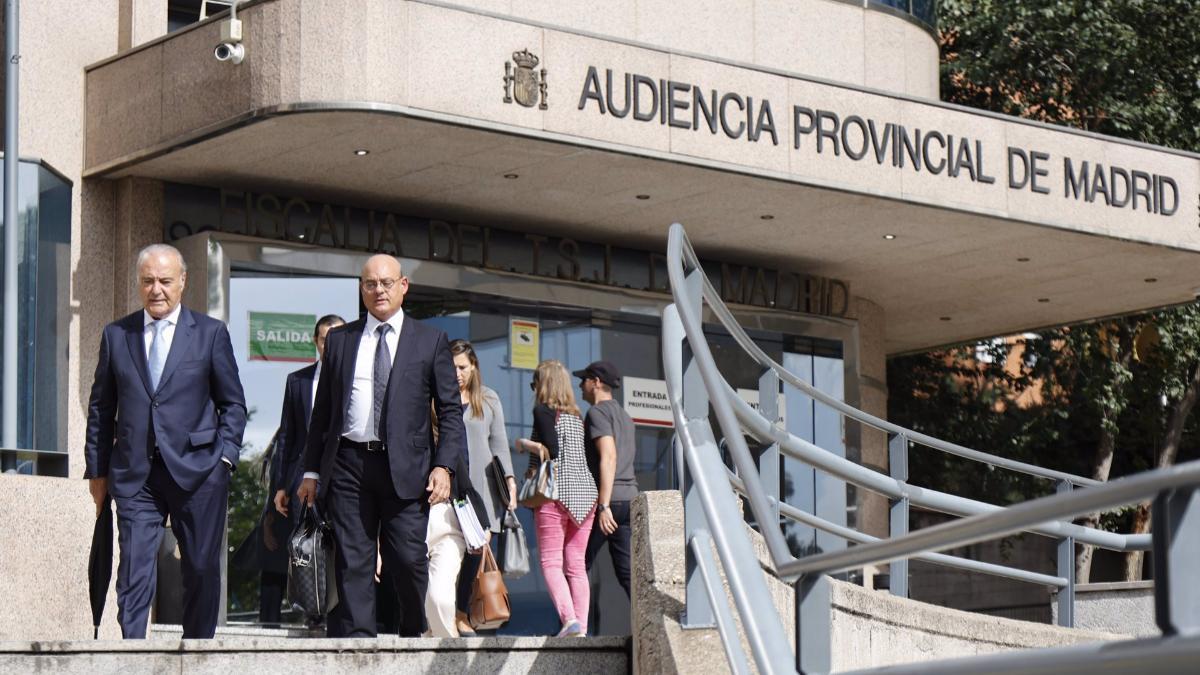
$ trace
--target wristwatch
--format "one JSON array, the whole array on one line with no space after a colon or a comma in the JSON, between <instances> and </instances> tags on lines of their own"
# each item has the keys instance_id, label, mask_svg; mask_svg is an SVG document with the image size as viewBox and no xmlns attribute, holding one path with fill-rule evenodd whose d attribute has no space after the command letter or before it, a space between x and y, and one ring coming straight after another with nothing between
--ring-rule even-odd
<instances>
[{"instance_id":1,"label":"wristwatch","mask_svg":"<svg viewBox=\"0 0 1200 675\"><path fill-rule=\"evenodd\" d=\"M597 514L598 514L608 509L610 507L606 504L598 504L596 508Z\"/></svg>"}]
</instances>

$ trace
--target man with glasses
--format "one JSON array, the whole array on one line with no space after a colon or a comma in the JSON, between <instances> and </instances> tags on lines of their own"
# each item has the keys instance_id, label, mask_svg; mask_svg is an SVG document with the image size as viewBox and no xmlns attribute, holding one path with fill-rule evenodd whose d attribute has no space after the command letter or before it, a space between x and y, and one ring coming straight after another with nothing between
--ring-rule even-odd
<instances>
[{"instance_id":1,"label":"man with glasses","mask_svg":"<svg viewBox=\"0 0 1200 675\"><path fill-rule=\"evenodd\" d=\"M328 332L304 459L304 478L296 495L304 505L317 501L326 506L336 539L335 576L339 601L328 621L329 637L374 637L376 633L375 578L377 554L395 584L400 616L399 635L419 637L427 628L424 603L428 579L428 561L425 541L429 506L448 499L452 469L467 449L456 376L445 332L405 316L401 308L409 283L398 260L388 255L374 255L364 265L359 287L368 316ZM431 403L440 430L436 443L432 437Z\"/></svg>"}]
</instances>

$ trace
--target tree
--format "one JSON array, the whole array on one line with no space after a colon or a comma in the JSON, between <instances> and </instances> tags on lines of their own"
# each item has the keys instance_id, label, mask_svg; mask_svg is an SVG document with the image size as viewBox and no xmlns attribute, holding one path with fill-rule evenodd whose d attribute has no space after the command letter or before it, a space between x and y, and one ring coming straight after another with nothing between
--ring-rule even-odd
<instances>
[{"instance_id":1,"label":"tree","mask_svg":"<svg viewBox=\"0 0 1200 675\"><path fill-rule=\"evenodd\" d=\"M939 7L943 99L956 103L1165 146L1193 150L1200 146L1200 5L1191 0L942 0ZM1071 471L1080 456L1091 457L1087 466L1073 468L1098 480L1154 466L1168 466L1188 451L1195 424L1191 415L1200 392L1200 312L1194 304L1174 309L1044 332L1025 346L1026 373L1003 380L1014 391L1041 382L1043 409L1023 416L993 407L968 407L941 419L931 415L926 422L951 438L986 429L1003 430L1027 445L1023 452L1010 440L977 446L1014 457L1037 452L1042 464ZM928 366L909 357L889 369L889 378L896 376L897 414L903 415L907 396L922 389L904 376L904 369ZM1130 526L1143 533L1149 528L1149 504L1138 505ZM1077 561L1078 579L1089 580L1092 551L1082 546ZM1128 555L1126 578L1138 578L1143 556ZM989 391L990 384L965 390L959 377L957 400ZM1090 525L1101 524L1098 513L1083 520Z\"/></svg>"},{"instance_id":2,"label":"tree","mask_svg":"<svg viewBox=\"0 0 1200 675\"><path fill-rule=\"evenodd\" d=\"M1158 313L1150 325L1154 331L1152 339L1147 339L1145 361L1149 366L1141 378L1149 384L1148 391L1160 394L1166 413L1161 441L1156 444L1153 468L1163 468L1173 465L1180 456L1188 424L1200 393L1200 305L1192 304L1176 310ZM1137 505L1133 521L1133 532L1141 534L1147 533L1150 528L1150 501L1143 501ZM1144 554L1140 550L1126 554L1125 579L1141 579Z\"/></svg>"},{"instance_id":3,"label":"tree","mask_svg":"<svg viewBox=\"0 0 1200 675\"><path fill-rule=\"evenodd\" d=\"M942 59L942 95L945 100L974 107L1176 148L1195 149L1200 142L1200 10L1194 0L941 0L938 10Z\"/></svg>"}]
</instances>

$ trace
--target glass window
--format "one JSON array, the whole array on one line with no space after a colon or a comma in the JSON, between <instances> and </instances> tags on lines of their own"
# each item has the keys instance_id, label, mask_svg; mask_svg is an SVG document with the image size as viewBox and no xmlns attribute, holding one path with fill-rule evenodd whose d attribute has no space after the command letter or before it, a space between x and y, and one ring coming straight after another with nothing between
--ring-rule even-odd
<instances>
[{"instance_id":1,"label":"glass window","mask_svg":"<svg viewBox=\"0 0 1200 675\"><path fill-rule=\"evenodd\" d=\"M17 443L19 448L56 453L65 453L68 344L70 281L71 183L38 162L22 161L19 166L18 227L18 360ZM28 473L41 473L38 460L22 465ZM16 469L6 459L3 470Z\"/></svg>"},{"instance_id":2,"label":"glass window","mask_svg":"<svg viewBox=\"0 0 1200 675\"><path fill-rule=\"evenodd\" d=\"M873 5L887 7L912 16L916 19L932 28L936 26L936 0L868 0L867 7Z\"/></svg>"},{"instance_id":3,"label":"glass window","mask_svg":"<svg viewBox=\"0 0 1200 675\"><path fill-rule=\"evenodd\" d=\"M537 322L540 329L539 359L557 358L573 371L599 359L611 360L625 377L663 380L661 326L658 316L516 299L508 296L425 285L417 273L403 304L406 315L439 326L452 338L470 339L478 357L481 379L500 396L509 443L531 434L533 398L529 385L533 371L511 365L509 322L513 317ZM230 283L229 324L252 416L247 428L248 459L256 455L277 425L285 373L304 364L262 360L263 353L283 353L254 347L255 340L270 340L270 330L257 339L251 321L289 322L289 317L303 315L309 320L332 310L351 320L361 314L356 279L346 278L255 271L235 265ZM772 358L805 373L805 379L841 399L843 392L842 342L754 329L752 336ZM506 579L514 618L499 631L501 635L543 635L556 633L560 626L538 566L538 544L531 510L522 508L517 511L531 549L534 571L518 579ZM781 461L777 474L788 502L841 524L847 521L845 484L817 474L812 468ZM676 488L676 470L672 446L673 429L648 422L636 427L634 468L639 487L645 491ZM594 634L630 635L629 602L616 580L608 553L601 552L590 575L593 600L589 625ZM793 395L786 400L788 429L841 455L845 450L843 425L835 413ZM734 386L748 392L756 390L761 371L725 332L709 326L710 342L719 368ZM828 550L839 545L795 528L787 532L797 550L818 546ZM518 483L522 482L529 456L513 451L510 456ZM579 398L578 380L572 379L577 400L585 415L588 405ZM619 390L613 394L620 402L625 394ZM751 445L757 456L764 448Z\"/></svg>"}]
</instances>

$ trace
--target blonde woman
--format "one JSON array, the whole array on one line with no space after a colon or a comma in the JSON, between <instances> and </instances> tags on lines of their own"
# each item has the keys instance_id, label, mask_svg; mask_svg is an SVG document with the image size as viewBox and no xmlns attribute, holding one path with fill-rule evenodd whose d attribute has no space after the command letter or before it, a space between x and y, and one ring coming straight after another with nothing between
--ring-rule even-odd
<instances>
[{"instance_id":1,"label":"blonde woman","mask_svg":"<svg viewBox=\"0 0 1200 675\"><path fill-rule=\"evenodd\" d=\"M562 623L558 637L586 635L590 598L590 590L585 564L585 554L592 527L597 493L595 482L586 464L583 422L575 400L569 372L558 360L546 360L537 365L531 385L535 394L532 438L519 441L520 449L532 452L528 467L535 474L543 456L555 460L554 476L558 499L545 503L534 510L541 567L553 603Z\"/></svg>"}]
</instances>

